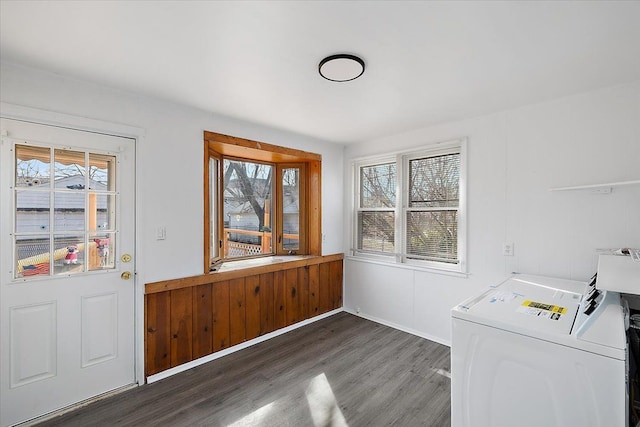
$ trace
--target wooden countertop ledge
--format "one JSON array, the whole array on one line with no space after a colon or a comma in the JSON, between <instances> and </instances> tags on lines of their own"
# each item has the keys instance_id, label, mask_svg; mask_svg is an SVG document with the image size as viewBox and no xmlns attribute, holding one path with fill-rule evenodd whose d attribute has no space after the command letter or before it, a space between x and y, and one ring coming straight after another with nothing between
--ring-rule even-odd
<instances>
[{"instance_id":1,"label":"wooden countertop ledge","mask_svg":"<svg viewBox=\"0 0 640 427\"><path fill-rule=\"evenodd\" d=\"M148 294L196 286L250 276L312 265L341 260L345 257L343 253L323 256L316 256L312 255L304 256L293 255L289 256L274 256L227 262L223 263L219 270L215 272L190 277L153 282L145 284L145 294Z\"/></svg>"}]
</instances>

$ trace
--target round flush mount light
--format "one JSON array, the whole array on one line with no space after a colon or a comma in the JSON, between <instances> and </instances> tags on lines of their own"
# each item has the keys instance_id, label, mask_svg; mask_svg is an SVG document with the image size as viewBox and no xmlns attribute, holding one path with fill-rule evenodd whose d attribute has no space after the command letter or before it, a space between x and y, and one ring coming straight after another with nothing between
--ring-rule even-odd
<instances>
[{"instance_id":1,"label":"round flush mount light","mask_svg":"<svg viewBox=\"0 0 640 427\"><path fill-rule=\"evenodd\" d=\"M318 69L321 76L328 80L338 82L344 82L353 80L361 76L364 72L365 68L365 64L363 60L357 56L346 54L336 54L324 58L319 64Z\"/></svg>"}]
</instances>

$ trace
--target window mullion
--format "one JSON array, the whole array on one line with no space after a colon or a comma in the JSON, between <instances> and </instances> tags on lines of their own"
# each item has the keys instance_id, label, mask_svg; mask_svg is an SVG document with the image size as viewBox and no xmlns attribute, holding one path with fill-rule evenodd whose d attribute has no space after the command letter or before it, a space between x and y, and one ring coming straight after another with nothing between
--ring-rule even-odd
<instances>
[{"instance_id":1,"label":"window mullion","mask_svg":"<svg viewBox=\"0 0 640 427\"><path fill-rule=\"evenodd\" d=\"M396 259L396 262L402 263L405 262L406 256L406 209L408 205L408 198L405 193L408 187L408 169L406 166L406 160L405 156L397 155L396 160L397 176L395 222Z\"/></svg>"}]
</instances>

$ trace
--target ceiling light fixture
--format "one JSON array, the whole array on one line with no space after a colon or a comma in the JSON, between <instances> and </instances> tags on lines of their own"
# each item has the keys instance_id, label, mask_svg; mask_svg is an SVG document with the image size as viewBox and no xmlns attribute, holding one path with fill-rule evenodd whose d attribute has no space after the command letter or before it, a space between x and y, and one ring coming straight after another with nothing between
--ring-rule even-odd
<instances>
[{"instance_id":1,"label":"ceiling light fixture","mask_svg":"<svg viewBox=\"0 0 640 427\"><path fill-rule=\"evenodd\" d=\"M338 82L344 82L353 80L361 76L364 72L365 68L365 64L363 60L357 56L346 54L337 54L326 57L319 63L318 70L322 77L328 80Z\"/></svg>"}]
</instances>

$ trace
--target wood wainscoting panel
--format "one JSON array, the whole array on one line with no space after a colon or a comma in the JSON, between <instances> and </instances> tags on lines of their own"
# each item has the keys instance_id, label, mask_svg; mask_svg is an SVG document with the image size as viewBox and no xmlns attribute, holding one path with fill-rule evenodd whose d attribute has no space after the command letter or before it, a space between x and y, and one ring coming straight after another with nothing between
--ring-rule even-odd
<instances>
[{"instance_id":1,"label":"wood wainscoting panel","mask_svg":"<svg viewBox=\"0 0 640 427\"><path fill-rule=\"evenodd\" d=\"M284 271L278 271L273 273L274 279L274 330L280 329L286 326L285 298L286 290Z\"/></svg>"},{"instance_id":2,"label":"wood wainscoting panel","mask_svg":"<svg viewBox=\"0 0 640 427\"><path fill-rule=\"evenodd\" d=\"M298 291L300 296L299 301L299 313L300 319L307 319L311 317L309 310L309 265L304 267L298 267L297 269Z\"/></svg>"},{"instance_id":3,"label":"wood wainscoting panel","mask_svg":"<svg viewBox=\"0 0 640 427\"><path fill-rule=\"evenodd\" d=\"M245 279L243 278L230 280L229 286L230 300L230 345L234 345L239 344L245 341L246 320L245 299Z\"/></svg>"},{"instance_id":4,"label":"wood wainscoting panel","mask_svg":"<svg viewBox=\"0 0 640 427\"><path fill-rule=\"evenodd\" d=\"M330 270L330 263L324 263L319 265L319 290L318 313L321 314L325 313L331 310L331 301Z\"/></svg>"},{"instance_id":5,"label":"wood wainscoting panel","mask_svg":"<svg viewBox=\"0 0 640 427\"><path fill-rule=\"evenodd\" d=\"M321 314L319 310L319 288L320 284L319 267L318 265L309 265L309 271L308 275L309 285L309 317L313 317L317 315Z\"/></svg>"},{"instance_id":6,"label":"wood wainscoting panel","mask_svg":"<svg viewBox=\"0 0 640 427\"><path fill-rule=\"evenodd\" d=\"M230 327L229 280L212 284L213 312L212 320L213 322L213 352L218 351L226 348L230 346Z\"/></svg>"},{"instance_id":7,"label":"wood wainscoting panel","mask_svg":"<svg viewBox=\"0 0 640 427\"><path fill-rule=\"evenodd\" d=\"M260 291L261 293L260 279L260 275L253 275L245 278L245 339L248 340L254 339L260 335L261 325Z\"/></svg>"},{"instance_id":8,"label":"wood wainscoting panel","mask_svg":"<svg viewBox=\"0 0 640 427\"><path fill-rule=\"evenodd\" d=\"M145 295L145 317L146 321L145 348L145 371L147 376L163 371L171 367L170 356L170 343L171 339L170 320L170 306L171 300L169 291L152 294Z\"/></svg>"},{"instance_id":9,"label":"wood wainscoting panel","mask_svg":"<svg viewBox=\"0 0 640 427\"><path fill-rule=\"evenodd\" d=\"M329 264L329 273L330 277L328 286L330 290L330 303L331 309L342 307L343 289L343 267L341 261L334 261Z\"/></svg>"},{"instance_id":10,"label":"wood wainscoting panel","mask_svg":"<svg viewBox=\"0 0 640 427\"><path fill-rule=\"evenodd\" d=\"M273 273L259 274L260 292L260 336L275 331L274 320L274 290Z\"/></svg>"},{"instance_id":11,"label":"wood wainscoting panel","mask_svg":"<svg viewBox=\"0 0 640 427\"><path fill-rule=\"evenodd\" d=\"M300 321L299 313L300 299L298 287L298 275L297 269L290 269L285 271L285 301L286 323L287 327Z\"/></svg>"},{"instance_id":12,"label":"wood wainscoting panel","mask_svg":"<svg viewBox=\"0 0 640 427\"><path fill-rule=\"evenodd\" d=\"M213 336L212 332L213 324L213 313L211 288L211 284L193 287L193 358L196 359L207 355L213 353Z\"/></svg>"},{"instance_id":13,"label":"wood wainscoting panel","mask_svg":"<svg viewBox=\"0 0 640 427\"><path fill-rule=\"evenodd\" d=\"M266 266L263 272L255 268L247 269L247 276L241 276L241 270L213 273L205 277L197 276L147 284L145 298L145 372L148 376L258 337L341 307L342 303L343 258L340 254L279 263L277 269L271 264Z\"/></svg>"},{"instance_id":14,"label":"wood wainscoting panel","mask_svg":"<svg viewBox=\"0 0 640 427\"><path fill-rule=\"evenodd\" d=\"M194 359L193 358L192 348L193 344L193 291L189 288L183 288L170 291L171 306L170 310L171 314L171 347L170 351L171 357L171 367L174 367Z\"/></svg>"}]
</instances>

